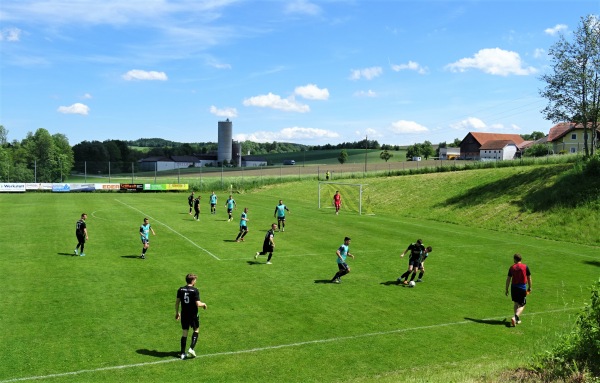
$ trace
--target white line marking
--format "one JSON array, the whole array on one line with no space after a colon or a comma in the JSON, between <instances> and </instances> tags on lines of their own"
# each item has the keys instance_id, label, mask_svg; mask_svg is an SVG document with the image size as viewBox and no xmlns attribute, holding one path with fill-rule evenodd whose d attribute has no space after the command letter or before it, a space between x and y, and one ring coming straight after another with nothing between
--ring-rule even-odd
<instances>
[{"instance_id":1,"label":"white line marking","mask_svg":"<svg viewBox=\"0 0 600 383\"><path fill-rule=\"evenodd\" d=\"M209 251L200 246L188 238L175 230L169 226L154 218L138 209L123 202L117 199L114 200L132 209L137 211L143 215L150 218L151 219L167 228L173 232L186 240L199 249L205 252L210 255L217 260L221 261L218 257Z\"/></svg>"},{"instance_id":2,"label":"white line marking","mask_svg":"<svg viewBox=\"0 0 600 383\"><path fill-rule=\"evenodd\" d=\"M199 355L194 359L244 354L251 353L316 344L336 342L378 336L397 334L402 333L419 330L424 330L463 324L476 323L470 320L462 321L399 329L379 332L375 332L349 336L333 338L320 339L308 341L270 346L234 351L219 352L210 354ZM0 383L6 383L57 378L68 376L74 376L87 373L125 369L129 368L142 367L166 363L181 362L180 360L174 357L170 359L151 362L138 363L126 365L105 367L94 369L88 369L76 371L37 376L17 378L0 381ZM525 317L575 310L581 310L581 307L573 307L546 311L542 312L522 314ZM507 317L505 316L481 319L484 320L496 320Z\"/></svg>"}]
</instances>

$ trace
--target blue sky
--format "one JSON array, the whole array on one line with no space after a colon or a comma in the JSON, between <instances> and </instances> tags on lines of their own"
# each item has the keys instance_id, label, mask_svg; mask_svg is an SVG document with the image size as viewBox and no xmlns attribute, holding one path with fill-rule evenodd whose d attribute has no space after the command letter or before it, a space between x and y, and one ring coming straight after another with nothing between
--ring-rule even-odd
<instances>
[{"instance_id":1,"label":"blue sky","mask_svg":"<svg viewBox=\"0 0 600 383\"><path fill-rule=\"evenodd\" d=\"M39 128L66 135L72 145L84 140L131 139L158 137L181 142L218 141L217 122L230 118L235 140L292 142L311 145L362 140L365 136L386 144L405 145L428 140L435 144L464 137L469 131L525 134L535 131L547 132L553 124L540 114L547 101L539 97L540 76L549 70L548 50L561 33L568 37L578 26L582 16L600 13L600 0L562 0L480 1L324 0L257 1L233 0L2 0L0 7L0 123L9 131L8 140L19 140Z\"/></svg>"}]
</instances>

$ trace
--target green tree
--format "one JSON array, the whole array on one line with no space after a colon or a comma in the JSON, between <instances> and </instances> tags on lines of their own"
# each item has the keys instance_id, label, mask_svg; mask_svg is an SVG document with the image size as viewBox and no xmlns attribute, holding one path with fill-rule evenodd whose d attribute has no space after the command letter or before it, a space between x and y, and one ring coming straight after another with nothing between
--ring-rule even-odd
<instances>
[{"instance_id":1,"label":"green tree","mask_svg":"<svg viewBox=\"0 0 600 383\"><path fill-rule=\"evenodd\" d=\"M338 162L339 160L340 164L344 164L348 159L348 155L346 149L342 149L338 157Z\"/></svg>"},{"instance_id":2,"label":"green tree","mask_svg":"<svg viewBox=\"0 0 600 383\"><path fill-rule=\"evenodd\" d=\"M434 151L432 143L430 141L426 141L422 144L421 145L421 156L427 159L433 155L435 151Z\"/></svg>"},{"instance_id":3,"label":"green tree","mask_svg":"<svg viewBox=\"0 0 600 383\"><path fill-rule=\"evenodd\" d=\"M581 18L581 22L577 29L572 33L572 41L568 41L564 34L560 35L558 40L549 50L549 55L551 59L551 71L540 78L547 84L544 89L539 94L549 102L542 112L545 118L554 122L572 122L584 124L584 149L586 157L593 155L597 128L600 115L600 24L596 15L589 15ZM591 124L592 135L588 132Z\"/></svg>"},{"instance_id":4,"label":"green tree","mask_svg":"<svg viewBox=\"0 0 600 383\"><path fill-rule=\"evenodd\" d=\"M386 163L392 156L393 158L393 154L388 152L388 150L386 149L380 153L380 158L384 160Z\"/></svg>"}]
</instances>

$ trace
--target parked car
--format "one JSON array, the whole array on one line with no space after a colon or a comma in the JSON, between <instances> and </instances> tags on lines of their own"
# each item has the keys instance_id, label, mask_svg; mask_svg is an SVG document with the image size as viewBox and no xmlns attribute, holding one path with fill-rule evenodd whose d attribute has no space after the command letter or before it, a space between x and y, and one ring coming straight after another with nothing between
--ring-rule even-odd
<instances>
[{"instance_id":1,"label":"parked car","mask_svg":"<svg viewBox=\"0 0 600 383\"><path fill-rule=\"evenodd\" d=\"M284 160L283 163L283 165L295 165L296 161L295 163L295 160Z\"/></svg>"}]
</instances>

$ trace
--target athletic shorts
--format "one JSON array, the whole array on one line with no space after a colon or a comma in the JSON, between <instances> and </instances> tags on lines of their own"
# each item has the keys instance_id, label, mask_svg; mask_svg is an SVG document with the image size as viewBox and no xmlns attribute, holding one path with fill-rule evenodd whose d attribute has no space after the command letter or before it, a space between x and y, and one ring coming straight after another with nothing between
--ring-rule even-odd
<instances>
[{"instance_id":1,"label":"athletic shorts","mask_svg":"<svg viewBox=\"0 0 600 383\"><path fill-rule=\"evenodd\" d=\"M281 217L277 217L278 221L285 221L285 216Z\"/></svg>"},{"instance_id":2,"label":"athletic shorts","mask_svg":"<svg viewBox=\"0 0 600 383\"><path fill-rule=\"evenodd\" d=\"M349 268L347 264L348 263L338 263L338 269L341 271L347 271Z\"/></svg>"},{"instance_id":3,"label":"athletic shorts","mask_svg":"<svg viewBox=\"0 0 600 383\"><path fill-rule=\"evenodd\" d=\"M274 251L274 247L270 245L265 245L267 246L263 246L262 252L265 253L272 253Z\"/></svg>"},{"instance_id":4,"label":"athletic shorts","mask_svg":"<svg viewBox=\"0 0 600 383\"><path fill-rule=\"evenodd\" d=\"M141 237L141 240L142 244L149 244L149 239L144 237Z\"/></svg>"},{"instance_id":5,"label":"athletic shorts","mask_svg":"<svg viewBox=\"0 0 600 383\"><path fill-rule=\"evenodd\" d=\"M526 305L526 302L527 290L514 285L511 285L511 298L513 302L517 303L519 307L522 307Z\"/></svg>"},{"instance_id":6,"label":"athletic shorts","mask_svg":"<svg viewBox=\"0 0 600 383\"><path fill-rule=\"evenodd\" d=\"M232 213L233 209L232 208L228 208L227 211L227 213Z\"/></svg>"},{"instance_id":7,"label":"athletic shorts","mask_svg":"<svg viewBox=\"0 0 600 383\"><path fill-rule=\"evenodd\" d=\"M421 263L419 259L413 260L415 259L410 259L409 262L409 266L413 266L413 269L418 268L421 266Z\"/></svg>"},{"instance_id":8,"label":"athletic shorts","mask_svg":"<svg viewBox=\"0 0 600 383\"><path fill-rule=\"evenodd\" d=\"M216 207L216 204L212 204L211 202L210 206L212 207Z\"/></svg>"},{"instance_id":9,"label":"athletic shorts","mask_svg":"<svg viewBox=\"0 0 600 383\"><path fill-rule=\"evenodd\" d=\"M248 231L248 230L247 226L244 226L240 225L240 231Z\"/></svg>"},{"instance_id":10,"label":"athletic shorts","mask_svg":"<svg viewBox=\"0 0 600 383\"><path fill-rule=\"evenodd\" d=\"M190 315L188 314L184 315L183 312L180 319L182 329L185 330L189 329L190 327L194 329L199 328L200 323L198 314L194 315Z\"/></svg>"},{"instance_id":11,"label":"athletic shorts","mask_svg":"<svg viewBox=\"0 0 600 383\"><path fill-rule=\"evenodd\" d=\"M85 236L84 234L80 234L76 233L76 236L79 243L84 243L85 241Z\"/></svg>"}]
</instances>

